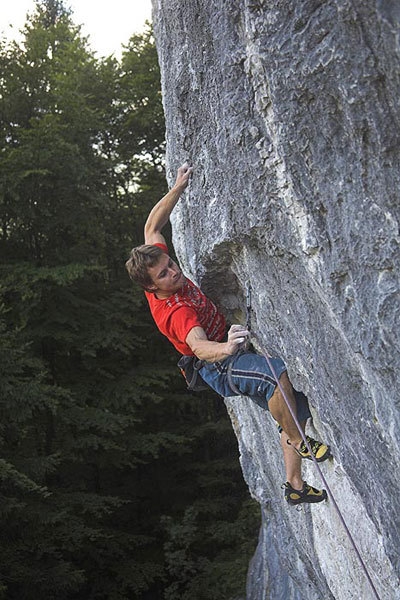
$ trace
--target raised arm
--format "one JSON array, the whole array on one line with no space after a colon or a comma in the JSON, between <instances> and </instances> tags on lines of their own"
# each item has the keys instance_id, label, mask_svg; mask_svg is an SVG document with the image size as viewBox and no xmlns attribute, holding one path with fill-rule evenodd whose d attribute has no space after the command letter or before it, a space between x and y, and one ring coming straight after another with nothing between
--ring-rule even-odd
<instances>
[{"instance_id":1,"label":"raised arm","mask_svg":"<svg viewBox=\"0 0 400 600\"><path fill-rule=\"evenodd\" d=\"M165 243L165 239L161 232L168 221L171 213L178 201L182 193L187 187L193 168L186 161L178 170L176 180L174 185L171 189L152 209L145 223L144 234L146 244Z\"/></svg>"}]
</instances>

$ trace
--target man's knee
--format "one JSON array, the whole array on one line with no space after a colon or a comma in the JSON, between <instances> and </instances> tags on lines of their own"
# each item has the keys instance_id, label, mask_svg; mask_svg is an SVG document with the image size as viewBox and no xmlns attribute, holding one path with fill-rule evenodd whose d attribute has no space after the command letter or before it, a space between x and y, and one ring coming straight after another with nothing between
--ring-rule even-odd
<instances>
[{"instance_id":1,"label":"man's knee","mask_svg":"<svg viewBox=\"0 0 400 600\"><path fill-rule=\"evenodd\" d=\"M276 389L278 389L281 394L280 385L283 389L283 390L286 394L290 394L293 395L294 391L293 392L293 387L290 381L288 376L287 371L284 371L279 378L279 384L277 384Z\"/></svg>"},{"instance_id":2,"label":"man's knee","mask_svg":"<svg viewBox=\"0 0 400 600\"><path fill-rule=\"evenodd\" d=\"M270 399L269 404L270 404L272 400L272 405L282 406L284 411L287 406L287 401L291 406L291 408L295 407L296 403L293 386L290 381L286 371L281 374L281 375L273 393Z\"/></svg>"}]
</instances>

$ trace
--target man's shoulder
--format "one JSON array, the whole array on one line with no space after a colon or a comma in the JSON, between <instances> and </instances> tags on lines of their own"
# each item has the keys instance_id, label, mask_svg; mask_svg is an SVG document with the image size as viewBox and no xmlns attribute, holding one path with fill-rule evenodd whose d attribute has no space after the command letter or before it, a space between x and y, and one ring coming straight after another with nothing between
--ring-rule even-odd
<instances>
[{"instance_id":1,"label":"man's shoulder","mask_svg":"<svg viewBox=\"0 0 400 600\"><path fill-rule=\"evenodd\" d=\"M153 313L158 313L173 312L180 308L195 309L200 305L202 305L206 299L206 297L197 285L187 278L185 278L185 282L181 290L164 299L158 299L154 293L145 291L145 294Z\"/></svg>"}]
</instances>

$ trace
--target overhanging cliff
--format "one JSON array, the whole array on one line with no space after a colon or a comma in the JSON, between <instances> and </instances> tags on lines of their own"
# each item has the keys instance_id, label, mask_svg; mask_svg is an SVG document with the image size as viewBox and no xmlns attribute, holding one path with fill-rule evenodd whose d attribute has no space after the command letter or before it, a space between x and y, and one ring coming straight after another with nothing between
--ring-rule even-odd
<instances>
[{"instance_id":1,"label":"overhanging cliff","mask_svg":"<svg viewBox=\"0 0 400 600\"><path fill-rule=\"evenodd\" d=\"M235 320L244 321L245 283L252 283L252 327L265 348L284 357L293 383L310 397L315 435L331 444L334 460L322 468L381 599L400 598L399 578L400 450L399 445L400 289L399 273L400 167L400 8L391 0L357 2L342 0L292 2L256 0L153 0L153 18L161 68L167 131L167 168L172 182L178 166L188 157L196 165L190 188L173 213L174 246L182 266ZM261 502L263 518L258 548L249 571L248 600L342 600L375 597L331 502L295 511L284 503L280 487L284 474L277 432L269 414L242 397L226 401L238 439L243 473L253 496ZM313 465L305 465L304 476L310 484L322 486Z\"/></svg>"}]
</instances>

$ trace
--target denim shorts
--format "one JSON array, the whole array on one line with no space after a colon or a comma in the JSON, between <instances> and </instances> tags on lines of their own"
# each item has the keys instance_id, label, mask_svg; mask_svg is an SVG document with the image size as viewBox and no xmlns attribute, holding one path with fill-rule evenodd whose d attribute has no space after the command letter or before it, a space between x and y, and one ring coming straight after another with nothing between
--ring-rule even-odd
<instances>
[{"instance_id":1,"label":"denim shorts","mask_svg":"<svg viewBox=\"0 0 400 600\"><path fill-rule=\"evenodd\" d=\"M220 362L207 363L200 369L199 373L206 383L219 394L224 397L236 396L238 392L250 398L263 408L268 410L268 402L275 390L277 383L265 357L252 352L241 352ZM295 391L295 396L297 408L297 417L299 421L305 420L311 416L308 404L307 398L303 393ZM287 370L282 358L274 357L269 359L278 378ZM238 389L232 389L231 383ZM228 378L228 368L230 373Z\"/></svg>"}]
</instances>

